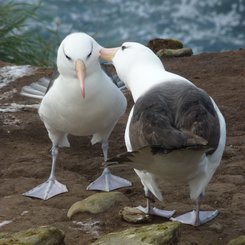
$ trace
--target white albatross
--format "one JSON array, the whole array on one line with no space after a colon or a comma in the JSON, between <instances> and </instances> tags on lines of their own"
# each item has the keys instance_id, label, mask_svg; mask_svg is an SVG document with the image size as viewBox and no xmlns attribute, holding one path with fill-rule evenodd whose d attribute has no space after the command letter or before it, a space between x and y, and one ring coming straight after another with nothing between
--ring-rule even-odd
<instances>
[{"instance_id":1,"label":"white albatross","mask_svg":"<svg viewBox=\"0 0 245 245\"><path fill-rule=\"evenodd\" d=\"M148 198L146 208L139 208L144 212L170 218L175 212L161 210L151 207L149 200L152 194L160 200L163 199L156 182L156 176L175 184L188 184L190 189L190 198L196 202L196 210L171 219L195 226L205 223L217 216L218 211L200 211L200 203L206 188L221 160L225 146L226 136L226 127L224 118L214 101L205 91L197 87L187 79L165 70L160 59L148 48L138 43L126 42L119 48L101 50L101 57L108 61L112 61L120 78L131 92L135 103L129 115L125 135L125 141L128 152L109 160L131 164L140 178Z\"/></svg>"},{"instance_id":2,"label":"white albatross","mask_svg":"<svg viewBox=\"0 0 245 245\"><path fill-rule=\"evenodd\" d=\"M38 112L48 132L49 137L52 142L52 167L50 175L47 181L24 194L26 196L34 197L46 200L58 194L68 191L66 186L57 181L55 175L56 162L59 147L69 147L68 134L79 136L87 136L92 135L91 144L101 143L105 162L107 161L108 145L108 139L113 129L121 115L125 112L127 103L125 97L118 87L114 84L101 68L99 61L99 52L102 47L91 37L84 33L74 33L67 36L61 43L58 49L57 62L58 76L42 99ZM109 191L122 187L131 186L131 182L111 174L106 165L101 176L86 188L90 190L96 190ZM40 95L33 93L33 97L37 97ZM24 92L23 95L29 95ZM28 90L26 87L24 91Z\"/></svg>"}]
</instances>

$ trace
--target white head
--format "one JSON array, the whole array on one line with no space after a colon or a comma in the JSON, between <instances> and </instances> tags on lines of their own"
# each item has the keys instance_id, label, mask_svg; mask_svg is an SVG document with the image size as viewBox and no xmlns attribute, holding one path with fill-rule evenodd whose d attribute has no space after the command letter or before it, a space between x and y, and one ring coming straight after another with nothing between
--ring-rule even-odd
<instances>
[{"instance_id":1,"label":"white head","mask_svg":"<svg viewBox=\"0 0 245 245\"><path fill-rule=\"evenodd\" d=\"M149 69L150 72L150 68L159 69L157 68L163 69L162 63L159 58L155 55L153 51L147 47L139 43L133 42L125 42L118 48L114 48L110 49L102 48L100 52L101 54L101 58L108 61L112 61L116 69L118 75L122 81L124 81L127 86L128 79L132 72L141 70L145 75ZM142 69L147 68L147 71Z\"/></svg>"},{"instance_id":2,"label":"white head","mask_svg":"<svg viewBox=\"0 0 245 245\"><path fill-rule=\"evenodd\" d=\"M73 33L65 37L65 38L61 43L58 49L57 60L57 67L60 74L64 76L71 77L77 77L80 82L82 94L83 98L85 95L85 90L84 86L85 80L86 75L89 75L89 73L93 72L93 67L99 64L99 60L98 59L100 55L100 51L102 47L91 37L84 33Z\"/></svg>"}]
</instances>

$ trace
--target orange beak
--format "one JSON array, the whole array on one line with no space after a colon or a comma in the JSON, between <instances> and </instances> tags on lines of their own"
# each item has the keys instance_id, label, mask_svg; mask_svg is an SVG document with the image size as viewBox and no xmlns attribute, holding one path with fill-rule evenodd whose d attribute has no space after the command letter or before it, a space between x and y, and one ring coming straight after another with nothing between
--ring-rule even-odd
<instances>
[{"instance_id":1,"label":"orange beak","mask_svg":"<svg viewBox=\"0 0 245 245\"><path fill-rule=\"evenodd\" d=\"M112 61L116 53L120 48L118 47L116 48L102 48L100 51L100 57L104 60L109 62L113 62Z\"/></svg>"},{"instance_id":2,"label":"orange beak","mask_svg":"<svg viewBox=\"0 0 245 245\"><path fill-rule=\"evenodd\" d=\"M82 60L78 59L75 64L77 76L80 82L81 92L83 98L85 98L85 82L86 72L86 68L84 62Z\"/></svg>"}]
</instances>

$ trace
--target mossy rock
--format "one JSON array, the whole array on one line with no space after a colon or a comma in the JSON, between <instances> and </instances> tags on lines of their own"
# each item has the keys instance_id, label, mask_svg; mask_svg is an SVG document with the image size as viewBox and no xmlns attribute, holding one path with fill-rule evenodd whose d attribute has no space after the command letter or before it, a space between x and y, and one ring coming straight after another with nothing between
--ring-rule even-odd
<instances>
[{"instance_id":1,"label":"mossy rock","mask_svg":"<svg viewBox=\"0 0 245 245\"><path fill-rule=\"evenodd\" d=\"M240 236L232 240L227 244L229 245L244 245L245 243L245 235L241 235L243 236Z\"/></svg>"},{"instance_id":2,"label":"mossy rock","mask_svg":"<svg viewBox=\"0 0 245 245\"><path fill-rule=\"evenodd\" d=\"M0 245L60 245L64 244L64 239L65 235L64 232L52 226L41 226L37 228L32 228L27 230L14 233L15 232L4 233L0 233Z\"/></svg>"},{"instance_id":3,"label":"mossy rock","mask_svg":"<svg viewBox=\"0 0 245 245\"><path fill-rule=\"evenodd\" d=\"M176 39L166 39L157 38L150 40L147 45L150 49L152 49L154 53L156 53L161 49L182 49L183 47L183 43L180 41Z\"/></svg>"},{"instance_id":4,"label":"mossy rock","mask_svg":"<svg viewBox=\"0 0 245 245\"><path fill-rule=\"evenodd\" d=\"M85 199L81 201L79 201L73 204L68 211L67 216L69 218L78 213L87 212L93 214L103 213L104 212L108 210L112 207L121 203L127 203L130 201L129 200L123 193L119 192L110 192L106 193L97 193L93 195L92 195Z\"/></svg>"},{"instance_id":5,"label":"mossy rock","mask_svg":"<svg viewBox=\"0 0 245 245\"><path fill-rule=\"evenodd\" d=\"M191 48L182 48L180 49L161 49L156 53L158 57L162 58L163 57L179 57L190 56L194 53L193 52Z\"/></svg>"},{"instance_id":6,"label":"mossy rock","mask_svg":"<svg viewBox=\"0 0 245 245\"><path fill-rule=\"evenodd\" d=\"M110 233L104 236L91 245L126 245L124 244L131 245L177 245L180 235L180 228L181 224L178 222L165 222L167 223L143 226L139 228L130 228L126 230L120 232Z\"/></svg>"}]
</instances>

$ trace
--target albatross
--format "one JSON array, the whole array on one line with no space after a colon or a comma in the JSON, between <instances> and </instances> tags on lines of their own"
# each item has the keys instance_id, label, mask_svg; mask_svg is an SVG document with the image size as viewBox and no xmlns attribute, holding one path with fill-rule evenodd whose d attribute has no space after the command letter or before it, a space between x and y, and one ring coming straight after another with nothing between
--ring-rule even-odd
<instances>
[{"instance_id":1,"label":"albatross","mask_svg":"<svg viewBox=\"0 0 245 245\"><path fill-rule=\"evenodd\" d=\"M114 84L101 68L99 61L99 52L102 47L91 37L84 33L72 33L66 37L61 43L58 49L57 60L58 77L52 83L47 92L42 99L38 112L48 132L49 137L52 142L52 147L51 151L52 159L52 166L50 175L47 181L24 194L26 196L34 197L46 200L61 193L68 191L66 185L61 184L55 177L56 162L58 154L59 147L69 147L68 134L79 136L87 136L92 135L91 144L101 143L105 163L108 157L108 139L114 127L122 114L125 112L127 104L125 97L118 87ZM109 191L123 187L131 186L131 182L112 174L106 165L102 175L87 187L88 190L96 190ZM37 93L33 93L33 97L37 97Z\"/></svg>"},{"instance_id":2,"label":"albatross","mask_svg":"<svg viewBox=\"0 0 245 245\"><path fill-rule=\"evenodd\" d=\"M101 49L101 56L104 60L112 61L120 78L131 92L135 103L130 112L125 132L125 143L128 151L109 160L130 164L135 170L143 185L147 199L147 208L139 207L146 213L158 215L177 221L195 226L203 224L217 217L218 211L200 211L201 200L203 199L205 190L215 171L219 165L224 151L226 139L226 127L225 120L215 102L203 89L199 88L186 78L170 72L166 71L160 59L148 48L141 44L133 42L126 42L120 48ZM181 185L185 184L189 186L191 199L196 202L196 208L192 211L174 218L174 211L161 210L152 207L149 199L154 195L157 199L162 200L162 195L157 184L156 177L171 183Z\"/></svg>"}]
</instances>

